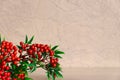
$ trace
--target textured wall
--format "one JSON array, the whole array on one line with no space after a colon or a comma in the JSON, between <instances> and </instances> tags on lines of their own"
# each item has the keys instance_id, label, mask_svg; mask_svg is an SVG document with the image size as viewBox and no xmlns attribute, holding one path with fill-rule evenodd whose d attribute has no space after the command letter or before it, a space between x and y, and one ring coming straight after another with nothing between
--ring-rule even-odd
<instances>
[{"instance_id":1,"label":"textured wall","mask_svg":"<svg viewBox=\"0 0 120 80\"><path fill-rule=\"evenodd\" d=\"M35 35L35 39L34 42L38 42L52 44L52 45L59 44L61 49L66 52L65 53L64 58L61 62L64 67L120 67L120 1L118 0L0 0L0 33L8 39L8 40L13 41L16 43L21 40L24 40L25 35L27 34L30 36Z\"/></svg>"}]
</instances>

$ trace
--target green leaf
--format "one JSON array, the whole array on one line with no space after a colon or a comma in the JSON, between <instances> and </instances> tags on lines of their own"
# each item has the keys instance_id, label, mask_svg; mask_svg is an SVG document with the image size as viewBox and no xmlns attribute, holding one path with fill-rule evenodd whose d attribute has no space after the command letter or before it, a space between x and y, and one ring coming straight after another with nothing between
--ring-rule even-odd
<instances>
[{"instance_id":1,"label":"green leaf","mask_svg":"<svg viewBox=\"0 0 120 80\"><path fill-rule=\"evenodd\" d=\"M50 80L50 72L48 72L50 71L46 72L48 80Z\"/></svg>"},{"instance_id":2,"label":"green leaf","mask_svg":"<svg viewBox=\"0 0 120 80\"><path fill-rule=\"evenodd\" d=\"M38 60L38 55L36 54L35 55L35 56Z\"/></svg>"},{"instance_id":3,"label":"green leaf","mask_svg":"<svg viewBox=\"0 0 120 80\"><path fill-rule=\"evenodd\" d=\"M34 80L31 78L25 77L25 79L23 80Z\"/></svg>"},{"instance_id":4,"label":"green leaf","mask_svg":"<svg viewBox=\"0 0 120 80\"><path fill-rule=\"evenodd\" d=\"M20 50L22 47L18 45L17 46Z\"/></svg>"},{"instance_id":5,"label":"green leaf","mask_svg":"<svg viewBox=\"0 0 120 80\"><path fill-rule=\"evenodd\" d=\"M59 46L57 45L53 47L52 46L52 50L54 50Z\"/></svg>"},{"instance_id":6,"label":"green leaf","mask_svg":"<svg viewBox=\"0 0 120 80\"><path fill-rule=\"evenodd\" d=\"M23 73L25 73L25 77L28 77L28 71L27 70Z\"/></svg>"},{"instance_id":7,"label":"green leaf","mask_svg":"<svg viewBox=\"0 0 120 80\"><path fill-rule=\"evenodd\" d=\"M53 56L56 58L62 58L62 57L56 54Z\"/></svg>"},{"instance_id":8,"label":"green leaf","mask_svg":"<svg viewBox=\"0 0 120 80\"><path fill-rule=\"evenodd\" d=\"M55 73L58 78L63 78L62 74L58 71L55 70Z\"/></svg>"},{"instance_id":9,"label":"green leaf","mask_svg":"<svg viewBox=\"0 0 120 80\"><path fill-rule=\"evenodd\" d=\"M25 66L24 65L28 66L28 62L26 61L22 62L21 61L21 65Z\"/></svg>"},{"instance_id":10,"label":"green leaf","mask_svg":"<svg viewBox=\"0 0 120 80\"><path fill-rule=\"evenodd\" d=\"M45 53L42 53L42 57L45 58L47 54L48 53L43 52Z\"/></svg>"},{"instance_id":11,"label":"green leaf","mask_svg":"<svg viewBox=\"0 0 120 80\"><path fill-rule=\"evenodd\" d=\"M32 36L30 40L29 39L28 44L31 44L34 38L34 36Z\"/></svg>"},{"instance_id":12,"label":"green leaf","mask_svg":"<svg viewBox=\"0 0 120 80\"><path fill-rule=\"evenodd\" d=\"M16 65L12 64L11 65L12 69L15 70L16 69Z\"/></svg>"},{"instance_id":13,"label":"green leaf","mask_svg":"<svg viewBox=\"0 0 120 80\"><path fill-rule=\"evenodd\" d=\"M31 73L35 71L36 69L37 68L35 63L31 63L30 62L29 67L31 67L30 71Z\"/></svg>"},{"instance_id":14,"label":"green leaf","mask_svg":"<svg viewBox=\"0 0 120 80\"><path fill-rule=\"evenodd\" d=\"M55 80L54 73L53 71L52 74L52 80Z\"/></svg>"},{"instance_id":15,"label":"green leaf","mask_svg":"<svg viewBox=\"0 0 120 80\"><path fill-rule=\"evenodd\" d=\"M31 60L35 63L36 61L36 59L32 58L28 58Z\"/></svg>"},{"instance_id":16,"label":"green leaf","mask_svg":"<svg viewBox=\"0 0 120 80\"><path fill-rule=\"evenodd\" d=\"M26 71L28 67L29 63L26 61L22 62L21 61L21 66L20 66L22 70L22 71Z\"/></svg>"},{"instance_id":17,"label":"green leaf","mask_svg":"<svg viewBox=\"0 0 120 80\"><path fill-rule=\"evenodd\" d=\"M58 66L54 69L57 71L61 71L62 70L61 67Z\"/></svg>"},{"instance_id":18,"label":"green leaf","mask_svg":"<svg viewBox=\"0 0 120 80\"><path fill-rule=\"evenodd\" d=\"M64 54L64 52L63 51L55 50L55 54Z\"/></svg>"},{"instance_id":19,"label":"green leaf","mask_svg":"<svg viewBox=\"0 0 120 80\"><path fill-rule=\"evenodd\" d=\"M29 42L28 41L28 36L26 34L25 43Z\"/></svg>"}]
</instances>

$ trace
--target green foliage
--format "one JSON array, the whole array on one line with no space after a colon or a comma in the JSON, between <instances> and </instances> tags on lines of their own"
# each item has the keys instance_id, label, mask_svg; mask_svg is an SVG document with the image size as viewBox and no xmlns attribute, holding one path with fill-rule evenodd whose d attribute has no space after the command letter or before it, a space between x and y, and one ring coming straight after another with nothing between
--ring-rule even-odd
<instances>
[{"instance_id":1,"label":"green foliage","mask_svg":"<svg viewBox=\"0 0 120 80\"><path fill-rule=\"evenodd\" d=\"M55 54L64 54L64 52L59 50L55 50Z\"/></svg>"},{"instance_id":2,"label":"green foliage","mask_svg":"<svg viewBox=\"0 0 120 80\"><path fill-rule=\"evenodd\" d=\"M25 43L28 43L28 36L26 34Z\"/></svg>"},{"instance_id":3,"label":"green foliage","mask_svg":"<svg viewBox=\"0 0 120 80\"><path fill-rule=\"evenodd\" d=\"M50 73L52 74L52 80L55 80L54 72Z\"/></svg>"},{"instance_id":4,"label":"green foliage","mask_svg":"<svg viewBox=\"0 0 120 80\"><path fill-rule=\"evenodd\" d=\"M31 68L30 71L31 73L35 71L37 67L36 64L37 63L32 62L34 63L30 63L29 66Z\"/></svg>"},{"instance_id":5,"label":"green foliage","mask_svg":"<svg viewBox=\"0 0 120 80\"><path fill-rule=\"evenodd\" d=\"M25 43L30 44L31 44L34 38L34 36L31 37L29 41L28 38L28 36L26 34Z\"/></svg>"},{"instance_id":6,"label":"green foliage","mask_svg":"<svg viewBox=\"0 0 120 80\"><path fill-rule=\"evenodd\" d=\"M52 50L54 50L59 46L57 45L53 47L52 46Z\"/></svg>"},{"instance_id":7,"label":"green foliage","mask_svg":"<svg viewBox=\"0 0 120 80\"><path fill-rule=\"evenodd\" d=\"M48 72L47 70L47 74L48 80L53 79L51 80L55 80L55 74L57 78L63 78L63 76L61 72L62 69L61 68L59 63L56 64L58 65L54 68L50 66L49 67ZM55 46L51 48L54 52L55 53L54 56L56 58L62 58L61 55L62 54L64 54L64 52L57 49L58 47L58 45Z\"/></svg>"},{"instance_id":8,"label":"green foliage","mask_svg":"<svg viewBox=\"0 0 120 80\"><path fill-rule=\"evenodd\" d=\"M63 78L62 74L58 71L56 70L55 69L55 73L58 78Z\"/></svg>"},{"instance_id":9,"label":"green foliage","mask_svg":"<svg viewBox=\"0 0 120 80\"><path fill-rule=\"evenodd\" d=\"M61 71L62 70L61 67L57 67L56 66L55 71Z\"/></svg>"},{"instance_id":10,"label":"green foliage","mask_svg":"<svg viewBox=\"0 0 120 80\"><path fill-rule=\"evenodd\" d=\"M18 45L16 46L20 49L22 49L22 47Z\"/></svg>"},{"instance_id":11,"label":"green foliage","mask_svg":"<svg viewBox=\"0 0 120 80\"><path fill-rule=\"evenodd\" d=\"M34 72L37 68L42 68L46 70L47 71L46 73L48 80L56 80L56 76L58 78L63 78L63 76L61 72L62 68L60 66L59 62L57 62L53 63L57 65L55 66L53 66L50 60L51 58L52 57L53 59L58 58L62 58L61 55L62 54L64 54L64 52L57 49L58 47L58 45L54 46L52 48L50 47L52 52L53 50L54 52L54 56L52 56L48 55L51 53L47 52L41 52L41 54L42 58L40 60L38 55L37 52L33 52L35 56L36 57L29 57L32 55L28 55L28 51L27 50L29 50L29 47L26 48L26 53L25 51L25 53L23 52L23 54L23 55L20 54L21 57L19 58L21 59L18 65L20 66L16 66L12 61L10 64L7 65L10 65L10 70L7 71L11 72L11 77L13 78L17 78L17 80L21 80L22 79L18 78L18 75L24 73L25 75L25 79L23 80L33 80L33 79L28 77L28 72L32 72L30 73ZM29 39L27 35L26 35L24 43L26 44L30 44L27 46L31 46L33 44L31 44L34 38L34 36L33 36ZM18 48L22 50L22 47L23 46L17 45ZM0 45L1 43L2 42L1 35L0 36ZM6 38L2 39L5 40L5 39ZM25 57L25 58L22 57L26 56ZM25 50L23 50L24 52Z\"/></svg>"},{"instance_id":12,"label":"green foliage","mask_svg":"<svg viewBox=\"0 0 120 80\"><path fill-rule=\"evenodd\" d=\"M12 76L12 77L16 78L18 77L14 75L16 74L19 74L20 73L19 69L20 68L15 66L17 65L11 64L11 69L9 71L11 72Z\"/></svg>"},{"instance_id":13,"label":"green foliage","mask_svg":"<svg viewBox=\"0 0 120 80\"><path fill-rule=\"evenodd\" d=\"M50 66L49 67L46 73L47 75L48 80L52 80L50 79L55 80L56 79L55 76L55 74L57 78L63 78L63 75L61 73L61 68L59 62L55 68L54 68Z\"/></svg>"},{"instance_id":14,"label":"green foliage","mask_svg":"<svg viewBox=\"0 0 120 80\"><path fill-rule=\"evenodd\" d=\"M31 44L34 38L34 36L30 37L32 38L26 43Z\"/></svg>"},{"instance_id":15,"label":"green foliage","mask_svg":"<svg viewBox=\"0 0 120 80\"><path fill-rule=\"evenodd\" d=\"M24 80L34 80L31 78L27 77L26 76Z\"/></svg>"},{"instance_id":16,"label":"green foliage","mask_svg":"<svg viewBox=\"0 0 120 80\"><path fill-rule=\"evenodd\" d=\"M28 67L29 63L27 61L21 62L20 68L21 66L22 71L26 71Z\"/></svg>"},{"instance_id":17,"label":"green foliage","mask_svg":"<svg viewBox=\"0 0 120 80\"><path fill-rule=\"evenodd\" d=\"M55 54L54 57L57 58L63 58L59 55Z\"/></svg>"},{"instance_id":18,"label":"green foliage","mask_svg":"<svg viewBox=\"0 0 120 80\"><path fill-rule=\"evenodd\" d=\"M59 55L64 54L64 52L59 50L55 50L54 53L55 51L54 57L57 58L63 58Z\"/></svg>"},{"instance_id":19,"label":"green foliage","mask_svg":"<svg viewBox=\"0 0 120 80\"><path fill-rule=\"evenodd\" d=\"M50 72L48 71L46 72L48 80L52 79L51 78Z\"/></svg>"}]
</instances>

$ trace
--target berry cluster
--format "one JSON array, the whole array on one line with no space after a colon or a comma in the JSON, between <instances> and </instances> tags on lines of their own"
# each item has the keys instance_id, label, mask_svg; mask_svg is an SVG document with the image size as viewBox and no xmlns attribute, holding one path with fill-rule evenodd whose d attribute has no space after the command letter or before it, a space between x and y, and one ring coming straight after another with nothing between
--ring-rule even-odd
<instances>
[{"instance_id":1,"label":"berry cluster","mask_svg":"<svg viewBox=\"0 0 120 80\"><path fill-rule=\"evenodd\" d=\"M19 53L20 51L22 58L23 56L23 54L22 53L26 51L27 55L32 58L36 58L36 54L37 55L39 60L43 59L42 58L42 55L40 54L44 53L48 53L50 51L50 47L48 45L38 44L31 44L33 45L26 44L22 42L20 42L20 47L22 48L19 49ZM25 58L25 57L24 56L24 58Z\"/></svg>"},{"instance_id":2,"label":"berry cluster","mask_svg":"<svg viewBox=\"0 0 120 80\"><path fill-rule=\"evenodd\" d=\"M12 42L4 41L2 41L0 47L0 64L1 62L0 67L0 79L5 80L10 80L11 78L11 72L9 72L10 68L11 68L10 65L13 64L17 65L19 63L20 59L17 55L17 47L12 44Z\"/></svg>"},{"instance_id":3,"label":"berry cluster","mask_svg":"<svg viewBox=\"0 0 120 80\"><path fill-rule=\"evenodd\" d=\"M53 67L57 67L56 66L58 62L58 58L54 58L54 51L50 49L50 46L42 44L34 44L30 45L23 42L20 42L20 46L21 48L19 50L21 58L25 60L25 58L28 58L29 56L29 60L31 58L36 58L40 61L45 62L45 61L49 61L49 62ZM48 55L47 56L47 59L42 56L44 54ZM28 54L23 54L23 52L26 52ZM32 62L31 59L30 61ZM49 59L51 60L48 60Z\"/></svg>"},{"instance_id":4,"label":"berry cluster","mask_svg":"<svg viewBox=\"0 0 120 80\"><path fill-rule=\"evenodd\" d=\"M32 80L32 79L28 77L28 72L32 72L36 70L38 68L42 68L46 70L47 75L48 79L56 80L54 79L57 77L59 78L62 77L60 64L59 65L58 58L63 58L58 54L64 54L64 52L57 50L55 49L59 46L55 46L51 48L51 47L45 44L44 46L44 44L40 44L38 43L32 44L32 39L33 41L34 35L29 41L27 35L25 41L26 42L20 42L18 46L12 44L14 43L6 41L5 40L1 41L1 36L0 39L0 80Z\"/></svg>"},{"instance_id":5,"label":"berry cluster","mask_svg":"<svg viewBox=\"0 0 120 80\"><path fill-rule=\"evenodd\" d=\"M58 58L52 58L51 56L50 61L50 62L53 67L57 67L56 66L58 62Z\"/></svg>"}]
</instances>

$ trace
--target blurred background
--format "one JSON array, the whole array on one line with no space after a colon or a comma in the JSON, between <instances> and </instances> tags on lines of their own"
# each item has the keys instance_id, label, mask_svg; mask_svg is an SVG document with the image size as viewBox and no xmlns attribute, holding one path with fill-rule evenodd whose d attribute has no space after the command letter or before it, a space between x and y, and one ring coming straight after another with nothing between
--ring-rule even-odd
<instances>
[{"instance_id":1,"label":"blurred background","mask_svg":"<svg viewBox=\"0 0 120 80\"><path fill-rule=\"evenodd\" d=\"M89 71L85 73L92 73L97 74L97 72L101 74L106 73L104 74L109 76L105 76L100 78L94 78L84 79L86 78L80 79L83 80L88 80L92 79L99 80L97 79L102 80L105 78L108 80L112 79L115 80L120 80L120 72L116 72L120 70L120 17L120 1L118 0L0 0L0 33L4 38L5 36L7 40L12 41L16 44L19 44L19 41L23 41L25 38L26 33L30 38L33 34L35 37L34 42L39 42L39 43L55 45L57 44L61 50L65 52L65 55L63 55L63 59L61 60L60 61L62 65L63 69L65 69L66 73L63 73L66 75L69 71L68 69L79 71L79 72L75 74L78 74L85 71L83 70ZM80 80L79 78L72 78L74 79L69 78L72 80ZM112 78L108 79L110 75L112 75ZM112 74L108 75L109 72L114 73ZM65 76L65 80L69 80ZM109 70L113 70L114 71L109 71ZM107 71L103 71L107 69ZM38 80L37 78L34 80ZM99 70L97 71L98 68Z\"/></svg>"}]
</instances>

